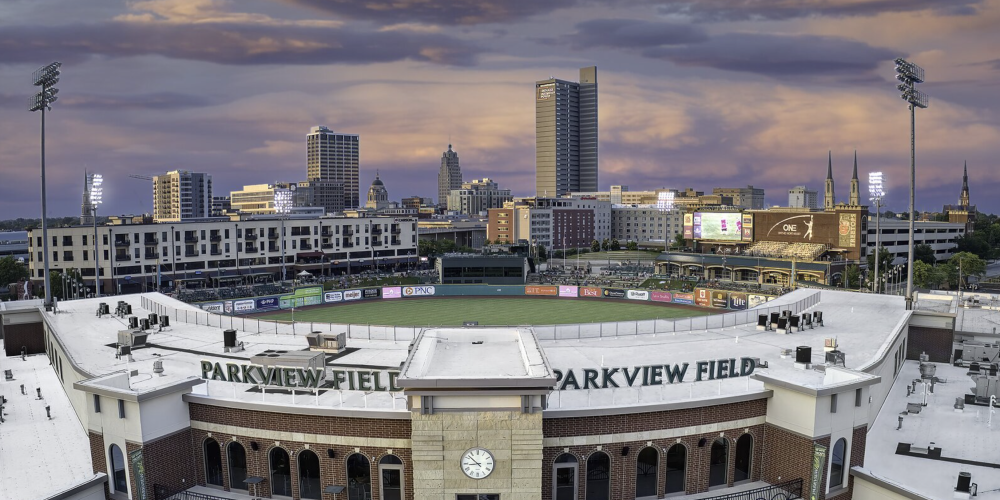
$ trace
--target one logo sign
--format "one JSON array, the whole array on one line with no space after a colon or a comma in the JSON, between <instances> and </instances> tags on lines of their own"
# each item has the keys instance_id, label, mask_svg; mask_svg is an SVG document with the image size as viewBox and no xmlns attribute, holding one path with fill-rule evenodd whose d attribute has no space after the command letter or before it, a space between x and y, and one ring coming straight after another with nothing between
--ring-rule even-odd
<instances>
[{"instance_id":1,"label":"one logo sign","mask_svg":"<svg viewBox=\"0 0 1000 500\"><path fill-rule=\"evenodd\" d=\"M626 294L625 290L619 289L614 289L605 288L603 291L603 296L607 298L625 298Z\"/></svg>"},{"instance_id":2,"label":"one logo sign","mask_svg":"<svg viewBox=\"0 0 1000 500\"><path fill-rule=\"evenodd\" d=\"M572 297L574 298L578 296L578 286L569 286L563 285L559 287L559 297Z\"/></svg>"},{"instance_id":3,"label":"one logo sign","mask_svg":"<svg viewBox=\"0 0 1000 500\"><path fill-rule=\"evenodd\" d=\"M339 302L344 300L344 296L343 292L337 291L330 292L324 292L324 302L329 303L335 302Z\"/></svg>"},{"instance_id":4,"label":"one logo sign","mask_svg":"<svg viewBox=\"0 0 1000 500\"><path fill-rule=\"evenodd\" d=\"M346 301L360 300L362 298L362 294L361 290L347 290L343 292L345 302Z\"/></svg>"},{"instance_id":5,"label":"one logo sign","mask_svg":"<svg viewBox=\"0 0 1000 500\"><path fill-rule=\"evenodd\" d=\"M602 289L595 287L579 287L579 297L602 297Z\"/></svg>"},{"instance_id":6,"label":"one logo sign","mask_svg":"<svg viewBox=\"0 0 1000 500\"><path fill-rule=\"evenodd\" d=\"M275 309L279 308L279 299L276 297L265 297L256 299L256 309L260 310Z\"/></svg>"},{"instance_id":7,"label":"one logo sign","mask_svg":"<svg viewBox=\"0 0 1000 500\"><path fill-rule=\"evenodd\" d=\"M671 302L673 297L672 293L668 292L653 291L649 293L652 301L663 302Z\"/></svg>"},{"instance_id":8,"label":"one logo sign","mask_svg":"<svg viewBox=\"0 0 1000 500\"><path fill-rule=\"evenodd\" d=\"M627 298L633 300L649 300L649 291L631 290L627 290Z\"/></svg>"},{"instance_id":9,"label":"one logo sign","mask_svg":"<svg viewBox=\"0 0 1000 500\"><path fill-rule=\"evenodd\" d=\"M245 300L239 300L233 302L233 310L236 312L244 312L251 311L255 309L255 300L251 299Z\"/></svg>"},{"instance_id":10,"label":"one logo sign","mask_svg":"<svg viewBox=\"0 0 1000 500\"><path fill-rule=\"evenodd\" d=\"M398 298L402 297L402 292L400 287L382 287L382 297L385 299Z\"/></svg>"},{"instance_id":11,"label":"one logo sign","mask_svg":"<svg viewBox=\"0 0 1000 500\"><path fill-rule=\"evenodd\" d=\"M414 286L410 287L403 287L403 296L430 296L434 295L435 291L435 286Z\"/></svg>"},{"instance_id":12,"label":"one logo sign","mask_svg":"<svg viewBox=\"0 0 1000 500\"><path fill-rule=\"evenodd\" d=\"M219 303L214 303L202 304L201 307L205 311L213 313L219 313L223 312L223 305L220 301Z\"/></svg>"}]
</instances>

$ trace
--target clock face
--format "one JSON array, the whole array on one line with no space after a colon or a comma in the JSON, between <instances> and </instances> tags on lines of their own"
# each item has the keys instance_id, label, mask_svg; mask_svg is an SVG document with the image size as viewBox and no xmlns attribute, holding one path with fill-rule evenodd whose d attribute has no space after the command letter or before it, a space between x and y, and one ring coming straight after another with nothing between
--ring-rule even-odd
<instances>
[{"instance_id":1,"label":"clock face","mask_svg":"<svg viewBox=\"0 0 1000 500\"><path fill-rule=\"evenodd\" d=\"M461 465L463 472L469 477L475 479L482 479L490 475L494 468L494 458L490 452L482 448L473 448L468 451L462 456Z\"/></svg>"}]
</instances>

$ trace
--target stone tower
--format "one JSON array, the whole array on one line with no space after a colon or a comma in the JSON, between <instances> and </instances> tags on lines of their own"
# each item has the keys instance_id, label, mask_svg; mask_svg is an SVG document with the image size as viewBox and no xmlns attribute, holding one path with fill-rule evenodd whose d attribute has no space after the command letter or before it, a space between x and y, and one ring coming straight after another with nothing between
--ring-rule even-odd
<instances>
[{"instance_id":1,"label":"stone tower","mask_svg":"<svg viewBox=\"0 0 1000 500\"><path fill-rule=\"evenodd\" d=\"M832 210L835 205L835 195L834 182L832 174L832 152L828 152L828 172L825 184L825 189L824 208L827 210Z\"/></svg>"},{"instance_id":2,"label":"stone tower","mask_svg":"<svg viewBox=\"0 0 1000 500\"><path fill-rule=\"evenodd\" d=\"M850 195L849 204L852 206L860 206L860 197L859 186L858 171L857 154L855 150L854 161L854 165L850 188Z\"/></svg>"}]
</instances>

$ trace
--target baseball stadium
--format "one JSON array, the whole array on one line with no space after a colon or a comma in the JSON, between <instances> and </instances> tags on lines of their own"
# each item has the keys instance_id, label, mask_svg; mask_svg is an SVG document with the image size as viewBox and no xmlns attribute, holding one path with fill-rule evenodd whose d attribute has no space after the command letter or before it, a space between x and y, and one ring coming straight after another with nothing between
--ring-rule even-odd
<instances>
[{"instance_id":1,"label":"baseball stadium","mask_svg":"<svg viewBox=\"0 0 1000 500\"><path fill-rule=\"evenodd\" d=\"M48 311L39 303L0 303L4 343L4 447L40 450L3 467L5 489L15 498L185 500L248 499L451 500L814 499L950 498L968 476L981 491L996 482L992 455L1000 440L988 432L958 447L955 429L985 429L977 410L958 412L951 404L965 396L969 369L953 366L963 336L956 332L957 296L921 294L910 310L901 297L803 288L780 295L697 288L687 292L558 285L499 286L438 284L330 290L310 286L274 296L191 304L157 293L67 301Z\"/></svg>"}]
</instances>

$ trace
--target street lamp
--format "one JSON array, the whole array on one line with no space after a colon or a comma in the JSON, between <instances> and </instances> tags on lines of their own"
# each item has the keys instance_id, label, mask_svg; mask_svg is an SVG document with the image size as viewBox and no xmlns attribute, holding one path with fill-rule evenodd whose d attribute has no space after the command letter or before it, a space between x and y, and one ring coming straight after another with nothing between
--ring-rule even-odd
<instances>
[{"instance_id":1,"label":"street lamp","mask_svg":"<svg viewBox=\"0 0 1000 500\"><path fill-rule=\"evenodd\" d=\"M895 60L896 79L900 82L897 86L903 100L909 103L909 108L911 115L911 139L910 143L911 161L910 182L909 231L907 269L906 304L907 309L911 309L913 301L913 276L915 216L915 113L916 107L927 108L929 100L927 95L915 88L916 84L924 82L924 69L900 57Z\"/></svg>"},{"instance_id":2,"label":"street lamp","mask_svg":"<svg viewBox=\"0 0 1000 500\"><path fill-rule=\"evenodd\" d=\"M89 197L93 218L93 229L95 265L95 297L100 297L100 270L97 226L96 225L98 205L102 203L103 199L103 175L94 173L89 175Z\"/></svg>"},{"instance_id":3,"label":"street lamp","mask_svg":"<svg viewBox=\"0 0 1000 500\"><path fill-rule=\"evenodd\" d=\"M883 181L884 177L882 172L870 172L868 182L870 200L876 205L876 241L875 256L874 260L875 264L874 272L875 282L875 293L882 293L879 287L880 277L879 270L880 238L880 207L883 206L882 201L885 194Z\"/></svg>"},{"instance_id":4,"label":"street lamp","mask_svg":"<svg viewBox=\"0 0 1000 500\"><path fill-rule=\"evenodd\" d=\"M45 295L44 304L47 308L51 306L52 298L50 287L49 264L50 258L48 250L46 188L45 165L45 112L51 109L51 104L57 100L58 89L53 86L59 81L61 62L53 62L36 70L32 76L32 86L40 86L41 90L29 98L29 111L41 111L41 193L42 215L41 220L42 230L44 281Z\"/></svg>"}]
</instances>

